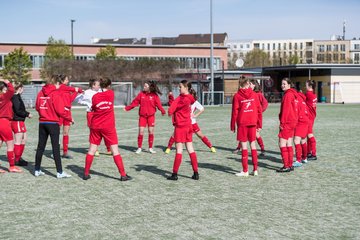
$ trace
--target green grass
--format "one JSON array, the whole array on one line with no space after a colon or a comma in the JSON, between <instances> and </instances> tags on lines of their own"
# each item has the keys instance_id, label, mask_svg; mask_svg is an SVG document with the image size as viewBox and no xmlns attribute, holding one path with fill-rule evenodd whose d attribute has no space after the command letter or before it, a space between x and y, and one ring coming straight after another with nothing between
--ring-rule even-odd
<instances>
[{"instance_id":1,"label":"green grass","mask_svg":"<svg viewBox=\"0 0 360 240\"><path fill-rule=\"evenodd\" d=\"M277 144L278 119L279 105L270 105L264 116L264 129L262 133L268 154L259 160L259 177L238 178L233 174L241 170L240 155L231 154L231 150L236 146L235 135L229 131L230 107L209 107L199 119L199 126L217 148L217 154L212 154L201 141L194 136L194 144L199 160L200 182L190 179L192 172L188 155L184 154L178 182L167 181L164 176L171 173L175 150L168 155L162 152L173 129L169 118L158 115L155 136L155 149L159 152L154 155L144 152L140 155L133 154L137 143L137 110L126 113L116 108L116 116L120 150L127 171L134 179L128 182L120 182L116 167L111 157L102 155L94 160L91 179L85 182L81 179L88 142L88 131L85 124L85 109L74 109L73 113L76 123L70 130L70 150L74 160L63 159L64 170L73 175L70 179L55 179L55 163L49 158L51 146L49 142L43 160L42 166L47 175L37 178L33 176L35 151L37 143L37 119L26 120L29 137L23 158L31 162L22 174L0 174L0 207L0 239L199 239L360 239L360 198L359 163L360 105L319 105L315 129L318 146L318 159L289 174L278 174L274 170L282 165ZM4 145L1 149L1 165L7 167ZM104 153L105 149L102 144L99 149ZM147 135L143 145L147 148Z\"/></svg>"}]
</instances>

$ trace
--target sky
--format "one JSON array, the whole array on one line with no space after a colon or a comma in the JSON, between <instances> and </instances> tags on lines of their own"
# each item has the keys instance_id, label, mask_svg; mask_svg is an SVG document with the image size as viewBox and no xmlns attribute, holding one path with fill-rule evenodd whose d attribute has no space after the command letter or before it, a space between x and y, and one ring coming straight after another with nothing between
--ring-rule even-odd
<instances>
[{"instance_id":1,"label":"sky","mask_svg":"<svg viewBox=\"0 0 360 240\"><path fill-rule=\"evenodd\" d=\"M210 0L69 0L0 0L0 42L46 43L47 39L52 36L56 39L62 39L69 43L71 42L71 26L70 19L75 19L74 26L74 44L90 44L92 38L127 38L174 37L180 34L210 33ZM346 39L360 38L360 0L213 0L213 33L227 33L230 40L256 39L261 40L290 39L304 39L327 40L333 35L342 35L343 20L346 20Z\"/></svg>"}]
</instances>

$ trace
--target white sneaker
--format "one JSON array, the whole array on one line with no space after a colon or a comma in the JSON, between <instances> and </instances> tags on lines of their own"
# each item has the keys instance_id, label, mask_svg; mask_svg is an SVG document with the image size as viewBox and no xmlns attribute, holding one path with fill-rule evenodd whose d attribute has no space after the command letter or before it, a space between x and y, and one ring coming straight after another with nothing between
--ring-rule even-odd
<instances>
[{"instance_id":1,"label":"white sneaker","mask_svg":"<svg viewBox=\"0 0 360 240\"><path fill-rule=\"evenodd\" d=\"M45 173L40 170L36 171L38 170L35 170L34 175L36 177L37 177L45 175Z\"/></svg>"},{"instance_id":2,"label":"white sneaker","mask_svg":"<svg viewBox=\"0 0 360 240\"><path fill-rule=\"evenodd\" d=\"M247 177L250 175L248 174L250 173L241 171L240 173L236 173L235 175L241 177Z\"/></svg>"},{"instance_id":3,"label":"white sneaker","mask_svg":"<svg viewBox=\"0 0 360 240\"><path fill-rule=\"evenodd\" d=\"M140 149L139 147L135 152L136 154L140 154L142 151L141 147Z\"/></svg>"},{"instance_id":4,"label":"white sneaker","mask_svg":"<svg viewBox=\"0 0 360 240\"><path fill-rule=\"evenodd\" d=\"M62 173L57 173L57 177L58 179L63 178L69 178L72 176L63 171Z\"/></svg>"},{"instance_id":5,"label":"white sneaker","mask_svg":"<svg viewBox=\"0 0 360 240\"><path fill-rule=\"evenodd\" d=\"M149 148L149 152L153 154L155 154L157 152L151 148Z\"/></svg>"},{"instance_id":6,"label":"white sneaker","mask_svg":"<svg viewBox=\"0 0 360 240\"><path fill-rule=\"evenodd\" d=\"M258 176L258 171L256 170L254 171L253 171L251 175L256 176Z\"/></svg>"}]
</instances>

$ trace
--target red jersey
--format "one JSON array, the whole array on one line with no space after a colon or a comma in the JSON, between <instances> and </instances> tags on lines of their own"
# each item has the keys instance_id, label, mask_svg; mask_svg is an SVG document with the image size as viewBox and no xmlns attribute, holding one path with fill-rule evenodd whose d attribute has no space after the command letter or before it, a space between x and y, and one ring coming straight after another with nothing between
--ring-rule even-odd
<instances>
[{"instance_id":1,"label":"red jersey","mask_svg":"<svg viewBox=\"0 0 360 240\"><path fill-rule=\"evenodd\" d=\"M234 113L236 112L238 112L234 109L238 107L238 105L235 105L235 101L237 103L239 100L240 96L239 94L240 90L238 90L238 91L233 97L232 104L232 116L230 124L230 127L231 131L235 131L235 123L237 123L236 119L237 115L235 116L233 116Z\"/></svg>"},{"instance_id":2,"label":"red jersey","mask_svg":"<svg viewBox=\"0 0 360 240\"><path fill-rule=\"evenodd\" d=\"M174 101L169 108L168 111L169 116L173 115L173 124L176 128L177 127L191 126L191 105L195 102L195 98L190 94L180 94Z\"/></svg>"},{"instance_id":3,"label":"red jersey","mask_svg":"<svg viewBox=\"0 0 360 240\"><path fill-rule=\"evenodd\" d=\"M115 128L115 124L114 103L114 92L111 90L107 90L105 91L96 93L92 98L92 108L93 114L91 119L90 128L93 129L111 129Z\"/></svg>"},{"instance_id":4,"label":"red jersey","mask_svg":"<svg viewBox=\"0 0 360 240\"><path fill-rule=\"evenodd\" d=\"M68 111L65 110L65 104L61 95L60 91L56 89L56 85L48 84L43 86L42 90L38 93L36 101L36 109L39 115L39 122L59 122L59 116L71 122L72 120L71 116Z\"/></svg>"},{"instance_id":5,"label":"red jersey","mask_svg":"<svg viewBox=\"0 0 360 240\"><path fill-rule=\"evenodd\" d=\"M266 111L266 110L268 106L268 102L266 98L264 96L261 91L255 93L257 94L260 104L262 113L263 112Z\"/></svg>"},{"instance_id":6,"label":"red jersey","mask_svg":"<svg viewBox=\"0 0 360 240\"><path fill-rule=\"evenodd\" d=\"M298 95L295 89L289 88L284 94L281 104L279 116L280 123L280 127L284 127L285 125L289 125L296 126L298 122Z\"/></svg>"},{"instance_id":7,"label":"red jersey","mask_svg":"<svg viewBox=\"0 0 360 240\"><path fill-rule=\"evenodd\" d=\"M173 95L169 95L168 98L168 106L172 106L171 105L174 100L174 96Z\"/></svg>"},{"instance_id":8,"label":"red jersey","mask_svg":"<svg viewBox=\"0 0 360 240\"><path fill-rule=\"evenodd\" d=\"M317 98L313 91L307 91L306 94L306 103L308 107L309 111L309 118L313 120L316 118L316 112Z\"/></svg>"},{"instance_id":9,"label":"red jersey","mask_svg":"<svg viewBox=\"0 0 360 240\"><path fill-rule=\"evenodd\" d=\"M13 96L15 91L14 90L13 85L9 82L7 85L7 92L5 93L0 94L0 118L5 118L11 120L12 120L13 116L12 103L11 99Z\"/></svg>"},{"instance_id":10,"label":"red jersey","mask_svg":"<svg viewBox=\"0 0 360 240\"><path fill-rule=\"evenodd\" d=\"M261 108L259 100L257 95L252 89L248 88L249 89L239 89L237 97L234 96L232 116L231 119L231 130L235 132L235 121L238 127L241 126L254 126L259 125L260 129L262 124L262 123L258 121L261 115Z\"/></svg>"},{"instance_id":11,"label":"red jersey","mask_svg":"<svg viewBox=\"0 0 360 240\"><path fill-rule=\"evenodd\" d=\"M302 92L298 92L298 118L299 116L298 122L301 123L306 123L306 125L309 121L309 113L308 108L306 102L306 96Z\"/></svg>"},{"instance_id":12,"label":"red jersey","mask_svg":"<svg viewBox=\"0 0 360 240\"><path fill-rule=\"evenodd\" d=\"M132 102L131 104L125 107L125 110L128 111L140 105L139 111L139 115L145 117L151 116L155 114L157 108L160 110L163 115L166 113L164 109L161 104L159 96L155 93L153 93L149 92L149 93L142 91L137 96Z\"/></svg>"}]
</instances>

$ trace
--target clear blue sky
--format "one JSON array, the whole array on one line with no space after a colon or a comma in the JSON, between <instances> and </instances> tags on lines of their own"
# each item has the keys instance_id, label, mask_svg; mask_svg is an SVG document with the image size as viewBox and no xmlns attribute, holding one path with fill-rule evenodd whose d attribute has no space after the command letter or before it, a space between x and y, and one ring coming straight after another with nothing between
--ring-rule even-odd
<instances>
[{"instance_id":1,"label":"clear blue sky","mask_svg":"<svg viewBox=\"0 0 360 240\"><path fill-rule=\"evenodd\" d=\"M113 38L175 36L182 33L209 33L209 0L69 0L0 0L0 42L34 42L45 43L49 36L64 40L70 44L71 38L70 19L76 19L74 26L74 43L90 43L92 37L101 38ZM360 38L360 0L213 0L213 10L214 32L227 32L230 39L273 39L296 38L312 38L322 40L329 39L332 34L342 35L342 20L347 19L347 39L354 37Z\"/></svg>"}]
</instances>

